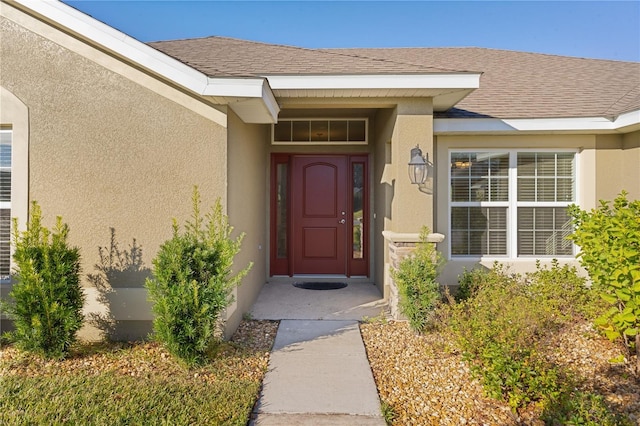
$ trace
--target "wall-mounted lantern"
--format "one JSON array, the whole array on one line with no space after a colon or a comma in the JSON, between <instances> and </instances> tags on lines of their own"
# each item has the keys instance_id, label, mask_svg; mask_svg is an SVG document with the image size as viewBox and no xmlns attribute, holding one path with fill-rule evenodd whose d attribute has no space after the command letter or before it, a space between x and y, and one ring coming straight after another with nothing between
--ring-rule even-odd
<instances>
[{"instance_id":1,"label":"wall-mounted lantern","mask_svg":"<svg viewBox=\"0 0 640 426\"><path fill-rule=\"evenodd\" d=\"M408 163L408 167L409 177L412 184L420 185L424 184L428 176L428 164L427 160L423 157L422 150L417 146L411 150L410 157L410 162Z\"/></svg>"}]
</instances>

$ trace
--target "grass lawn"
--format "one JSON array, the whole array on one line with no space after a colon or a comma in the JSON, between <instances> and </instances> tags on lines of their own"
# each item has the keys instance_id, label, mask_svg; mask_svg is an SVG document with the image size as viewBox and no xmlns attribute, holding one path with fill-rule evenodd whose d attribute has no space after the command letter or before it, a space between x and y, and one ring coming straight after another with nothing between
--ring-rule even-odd
<instances>
[{"instance_id":1,"label":"grass lawn","mask_svg":"<svg viewBox=\"0 0 640 426\"><path fill-rule=\"evenodd\" d=\"M221 344L210 364L203 367L190 369L184 367L169 355L158 343L117 343L80 344L75 347L71 356L63 361L48 361L20 351L10 346L0 349L0 425L40 424L187 424L246 425L258 396L277 326L275 322L245 321L231 342Z\"/></svg>"}]
</instances>

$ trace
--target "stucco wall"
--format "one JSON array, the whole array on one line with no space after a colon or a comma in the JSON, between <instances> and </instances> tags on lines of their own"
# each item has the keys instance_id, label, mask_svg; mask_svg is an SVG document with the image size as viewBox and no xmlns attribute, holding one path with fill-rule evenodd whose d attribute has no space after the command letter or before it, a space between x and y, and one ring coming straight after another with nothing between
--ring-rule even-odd
<instances>
[{"instance_id":1,"label":"stucco wall","mask_svg":"<svg viewBox=\"0 0 640 426\"><path fill-rule=\"evenodd\" d=\"M592 135L533 135L519 136L515 135L505 136L447 136L441 135L436 137L437 155L435 166L437 177L437 192L436 196L437 216L435 231L445 235L444 241L438 244L438 248L446 257L449 252L449 223L448 202L449 190L448 173L450 165L448 156L451 149L528 149L532 148L547 149L575 149L577 153L577 202L582 208L590 209L596 206L596 171L596 137ZM509 265L512 272L525 272L535 270L535 258L523 259L512 259L493 257L484 257L479 259L449 258L439 280L442 284L456 285L459 276L465 269L469 270L480 265L490 268L495 260ZM560 263L567 262L578 266L578 262L571 258L560 259ZM542 259L543 263L552 259Z\"/></svg>"},{"instance_id":2,"label":"stucco wall","mask_svg":"<svg viewBox=\"0 0 640 426\"><path fill-rule=\"evenodd\" d=\"M433 230L434 210L434 201L433 194L428 188L433 182L433 176L421 187L411 184L408 174L408 165L411 149L418 145L429 162L434 158L433 131L433 111L431 99L398 99L394 109L381 109L376 116L377 125L376 130L375 206L377 217L375 234L378 250L375 257L376 278L382 283L381 289L385 298L390 297L390 263L388 242L382 236L382 231L392 231L402 233L419 233L423 225Z\"/></svg>"},{"instance_id":3,"label":"stucco wall","mask_svg":"<svg viewBox=\"0 0 640 426\"><path fill-rule=\"evenodd\" d=\"M269 125L246 125L231 111L229 115L228 158L229 181L228 192L228 212L231 224L234 228L234 236L244 233L245 235L240 252L234 260L234 269L240 270L253 261L251 270L235 293L235 303L228 311L228 330L235 330L242 318L242 314L251 308L267 278L268 235L267 231L268 221L267 211L269 190L269 182L267 166L269 162L268 152L271 129Z\"/></svg>"},{"instance_id":4,"label":"stucco wall","mask_svg":"<svg viewBox=\"0 0 640 426\"><path fill-rule=\"evenodd\" d=\"M389 221L391 217L391 204L393 197L393 187L394 183L391 162L391 145L393 130L396 118L396 109L380 109L376 115L374 173L373 183L374 189L374 238L377 249L374 256L374 273L377 278L376 283L385 298L389 298L389 287L385 279L388 275L389 262L387 244L382 234L386 226L390 226Z\"/></svg>"},{"instance_id":5,"label":"stucco wall","mask_svg":"<svg viewBox=\"0 0 640 426\"><path fill-rule=\"evenodd\" d=\"M93 265L100 264L99 247L109 247L112 227L119 247L127 252L134 238L142 250L141 262L131 267L128 273L112 274L112 284L118 291L111 295L113 306L120 306L117 320L148 321L151 317L143 285L159 245L171 235L171 221L174 216L182 223L190 216L192 185L199 185L204 206L211 205L218 196L226 203L227 185L226 173L227 159L225 120L207 118L202 104L105 54L94 49L31 18L14 13L12 19L0 19L2 67L0 84L21 100L29 108L29 199L40 202L48 225L52 224L57 214L71 227L70 242L80 247L83 259L84 285L89 296L87 311L105 310L94 302L97 294L86 274L97 273ZM220 112L213 111L212 117L220 117Z\"/></svg>"},{"instance_id":6,"label":"stucco wall","mask_svg":"<svg viewBox=\"0 0 640 426\"><path fill-rule=\"evenodd\" d=\"M385 229L403 233L418 233L423 225L433 229L433 195L427 192L422 192L418 186L411 183L408 174L408 163L410 159L410 150L419 145L424 155L430 162L434 158L433 139L433 111L431 99L408 99L400 102L397 107L393 133L391 143L393 179L395 179L393 199L391 205L391 217Z\"/></svg>"},{"instance_id":7,"label":"stucco wall","mask_svg":"<svg viewBox=\"0 0 640 426\"><path fill-rule=\"evenodd\" d=\"M597 176L596 191L597 200L613 200L623 189L627 191L630 199L640 199L640 131L627 134L596 135L596 142L597 151L596 158L596 172Z\"/></svg>"},{"instance_id":8,"label":"stucco wall","mask_svg":"<svg viewBox=\"0 0 640 426\"><path fill-rule=\"evenodd\" d=\"M623 186L629 193L629 198L631 199L640 200L640 131L626 134L622 136L622 160L624 168Z\"/></svg>"}]
</instances>

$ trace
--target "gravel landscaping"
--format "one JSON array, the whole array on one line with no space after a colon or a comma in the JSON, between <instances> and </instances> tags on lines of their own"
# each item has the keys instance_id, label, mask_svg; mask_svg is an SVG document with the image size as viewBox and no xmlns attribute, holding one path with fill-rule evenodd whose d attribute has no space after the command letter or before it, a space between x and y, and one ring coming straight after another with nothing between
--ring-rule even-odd
<instances>
[{"instance_id":1,"label":"gravel landscaping","mask_svg":"<svg viewBox=\"0 0 640 426\"><path fill-rule=\"evenodd\" d=\"M393 417L392 425L542 425L539 409L532 405L519 414L512 413L508 405L485 397L480 383L471 377L470 371L450 337L436 332L419 335L412 331L407 322L379 321L361 324L361 331L380 397L388 417ZM590 390L602 395L613 412L624 414L640 426L640 382L630 366L635 360L626 364L613 364L608 361L622 354L622 349L595 333L587 322L578 322L556 334L548 346L547 358L557 364L570 370L580 379L582 390Z\"/></svg>"},{"instance_id":2,"label":"gravel landscaping","mask_svg":"<svg viewBox=\"0 0 640 426\"><path fill-rule=\"evenodd\" d=\"M433 332L417 335L406 322L380 319L361 324L361 332L386 416L392 425L542 425L539 409L532 405L514 415L507 404L484 396L481 384L474 379L451 338L443 333ZM114 374L126 377L151 379L160 374L184 383L216 383L228 376L236 380L261 381L266 370L270 350L276 335L278 323L270 321L243 321L233 338L233 345L223 345L215 369L207 368L187 370L177 364L161 346L155 343L120 343L85 346L67 360L54 362L27 355L10 346L0 347L0 376L41 377L52 377L76 374L91 376ZM626 415L640 426L640 382L630 366L635 360L622 364L613 364L608 361L622 354L621 348L598 335L587 322L577 322L555 335L548 344L547 359L571 371L580 379L581 389L593 391L604 397L612 411ZM235 356L235 347L250 352L252 356Z\"/></svg>"}]
</instances>

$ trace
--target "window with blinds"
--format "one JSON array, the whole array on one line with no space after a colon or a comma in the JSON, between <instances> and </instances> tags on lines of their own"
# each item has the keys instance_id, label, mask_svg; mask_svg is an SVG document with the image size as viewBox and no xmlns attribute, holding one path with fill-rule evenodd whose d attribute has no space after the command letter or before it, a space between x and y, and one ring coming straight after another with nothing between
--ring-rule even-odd
<instances>
[{"instance_id":1,"label":"window with blinds","mask_svg":"<svg viewBox=\"0 0 640 426\"><path fill-rule=\"evenodd\" d=\"M11 255L10 251L11 229L11 185L12 139L12 134L11 130L0 130L0 280L8 280L10 277L10 267Z\"/></svg>"},{"instance_id":2,"label":"window with blinds","mask_svg":"<svg viewBox=\"0 0 640 426\"><path fill-rule=\"evenodd\" d=\"M450 152L450 200L451 256L537 257L554 256L573 256L573 244L565 238L572 232L571 221L566 208L576 200L575 179L575 152L534 152L502 151L468 152Z\"/></svg>"},{"instance_id":3,"label":"window with blinds","mask_svg":"<svg viewBox=\"0 0 640 426\"><path fill-rule=\"evenodd\" d=\"M573 245L566 238L572 231L571 220L565 208L575 200L574 177L575 172L574 159L575 153L527 153L517 153L517 192L518 256L560 256L573 254Z\"/></svg>"}]
</instances>

